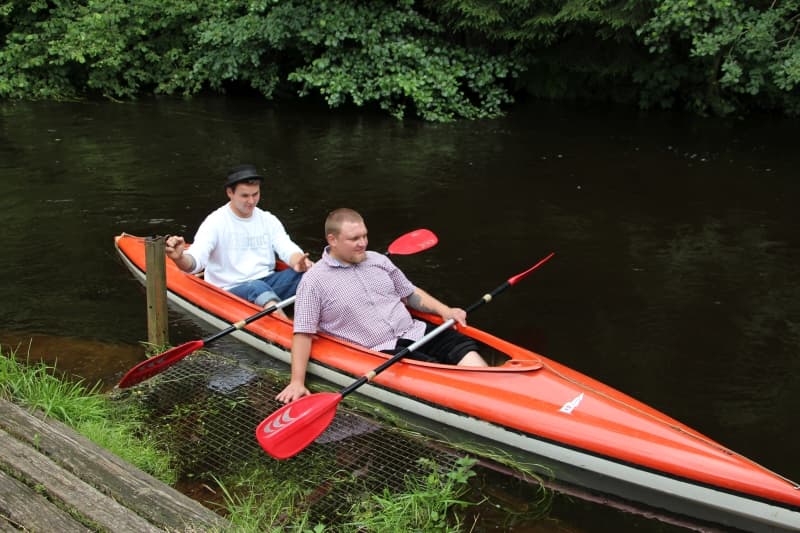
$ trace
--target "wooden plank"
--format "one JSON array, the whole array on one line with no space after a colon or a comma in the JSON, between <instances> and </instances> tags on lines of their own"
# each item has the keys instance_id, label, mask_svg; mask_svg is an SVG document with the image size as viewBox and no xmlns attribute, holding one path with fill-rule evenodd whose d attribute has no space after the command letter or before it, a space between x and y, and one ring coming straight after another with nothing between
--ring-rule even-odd
<instances>
[{"instance_id":1,"label":"wooden plank","mask_svg":"<svg viewBox=\"0 0 800 533\"><path fill-rule=\"evenodd\" d=\"M6 470L27 481L29 485L40 485L53 501L58 500L64 502L66 508L72 508L95 523L109 530L148 533L158 533L162 530L97 490L74 475L62 469L50 459L40 454L32 448L18 441L4 431L0 430L0 448L3 452L0 462L6 466Z\"/></svg>"},{"instance_id":2,"label":"wooden plank","mask_svg":"<svg viewBox=\"0 0 800 533\"><path fill-rule=\"evenodd\" d=\"M25 441L68 471L112 497L125 506L159 527L177 529L196 526L209 526L223 529L232 527L229 522L201 504L122 460L56 420L45 418L39 412L35 416L12 403L0 399L0 427L18 439Z\"/></svg>"},{"instance_id":3,"label":"wooden plank","mask_svg":"<svg viewBox=\"0 0 800 533\"><path fill-rule=\"evenodd\" d=\"M0 513L0 533L19 533L19 529L13 526L11 522L5 517Z\"/></svg>"},{"instance_id":4,"label":"wooden plank","mask_svg":"<svg viewBox=\"0 0 800 533\"><path fill-rule=\"evenodd\" d=\"M151 346L160 347L166 346L169 342L168 337L168 319L167 306L165 236L146 238L145 242L146 270L147 274L146 279L147 324L148 332L148 341Z\"/></svg>"},{"instance_id":5,"label":"wooden plank","mask_svg":"<svg viewBox=\"0 0 800 533\"><path fill-rule=\"evenodd\" d=\"M16 531L15 525L24 531L71 533L86 533L91 531L29 487L0 470L0 531Z\"/></svg>"},{"instance_id":6,"label":"wooden plank","mask_svg":"<svg viewBox=\"0 0 800 533\"><path fill-rule=\"evenodd\" d=\"M14 527L7 517L3 516L0 512L0 533L19 533L19 529L16 527Z\"/></svg>"}]
</instances>

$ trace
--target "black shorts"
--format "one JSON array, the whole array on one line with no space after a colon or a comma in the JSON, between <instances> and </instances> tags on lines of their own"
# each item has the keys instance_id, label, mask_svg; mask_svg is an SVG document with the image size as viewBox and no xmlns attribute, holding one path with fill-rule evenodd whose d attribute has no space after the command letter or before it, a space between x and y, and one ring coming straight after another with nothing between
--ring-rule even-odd
<instances>
[{"instance_id":1,"label":"black shorts","mask_svg":"<svg viewBox=\"0 0 800 533\"><path fill-rule=\"evenodd\" d=\"M449 327L405 357L422 361L456 365L469 351L478 351L479 347L475 340ZM393 355L416 342L408 339L402 338L397 341L395 350L384 350L382 352ZM425 335L439 326L426 322Z\"/></svg>"}]
</instances>

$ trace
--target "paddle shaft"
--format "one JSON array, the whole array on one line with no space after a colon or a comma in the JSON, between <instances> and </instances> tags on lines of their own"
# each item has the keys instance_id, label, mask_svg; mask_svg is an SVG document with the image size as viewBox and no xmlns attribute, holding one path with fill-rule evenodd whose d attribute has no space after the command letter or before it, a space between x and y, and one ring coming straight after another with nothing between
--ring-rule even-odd
<instances>
[{"instance_id":1,"label":"paddle shaft","mask_svg":"<svg viewBox=\"0 0 800 533\"><path fill-rule=\"evenodd\" d=\"M402 350L380 365L339 392L342 398L373 379L377 375L430 340L455 323L455 319L449 319L427 334L418 340Z\"/></svg>"},{"instance_id":2,"label":"paddle shaft","mask_svg":"<svg viewBox=\"0 0 800 533\"><path fill-rule=\"evenodd\" d=\"M241 329L247 325L277 310L290 305L296 300L296 296L292 296L247 318L233 324L227 328L208 337L202 340L205 345L235 331ZM435 236L428 230L417 230L406 235L412 236L416 239L425 239L424 241L414 242L418 246L412 251L405 249L401 252L396 250L394 253L412 254L429 248L433 246L438 242ZM384 253L386 255L392 254L392 247ZM391 246L395 246L402 238L395 241ZM419 235L425 235L420 238Z\"/></svg>"},{"instance_id":3,"label":"paddle shaft","mask_svg":"<svg viewBox=\"0 0 800 533\"><path fill-rule=\"evenodd\" d=\"M376 376L438 335L443 331L455 324L455 320L451 318L444 322L421 338L399 352L383 363L340 391L342 398L354 391L371 380ZM554 251L549 254L527 270L510 278L490 292L486 294L465 309L466 313L469 314L483 305L490 302L493 298L527 276L551 258L553 257Z\"/></svg>"},{"instance_id":4,"label":"paddle shaft","mask_svg":"<svg viewBox=\"0 0 800 533\"><path fill-rule=\"evenodd\" d=\"M277 310L288 306L295 302L296 296L292 296L290 297L262 310L258 313L244 319L233 324L227 328L203 339L204 345L214 341L224 336L242 328L247 325Z\"/></svg>"},{"instance_id":5,"label":"paddle shaft","mask_svg":"<svg viewBox=\"0 0 800 533\"><path fill-rule=\"evenodd\" d=\"M295 300L297 296L293 296L265 309L256 314L233 324L227 328L204 339L202 343L207 344L244 327L248 324L265 316L277 310L292 304ZM437 243L436 239L426 236L426 241L420 243L419 250L409 251L404 251L403 253L409 254L429 248ZM383 253L387 255L392 254L392 248ZM427 231L428 230L416 230L416 232ZM407 234L416 236L415 232ZM431 235L434 234L427 232Z\"/></svg>"}]
</instances>

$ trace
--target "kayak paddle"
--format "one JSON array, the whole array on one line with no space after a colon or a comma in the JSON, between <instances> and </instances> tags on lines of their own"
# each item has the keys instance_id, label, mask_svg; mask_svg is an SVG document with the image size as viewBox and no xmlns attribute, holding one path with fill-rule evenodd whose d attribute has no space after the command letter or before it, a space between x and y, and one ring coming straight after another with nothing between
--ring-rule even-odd
<instances>
[{"instance_id":1,"label":"kayak paddle","mask_svg":"<svg viewBox=\"0 0 800 533\"><path fill-rule=\"evenodd\" d=\"M402 350L380 365L337 393L331 392L315 393L298 399L278 409L261 422L256 429L256 437L260 445L268 454L277 459L287 459L301 452L329 426L335 415L338 404L344 397L370 381L378 374L433 338L454 324L454 319L449 319L417 341ZM502 284L465 309L468 314L491 300L500 293L527 276L555 255L551 253L525 271L510 278Z\"/></svg>"},{"instance_id":2,"label":"kayak paddle","mask_svg":"<svg viewBox=\"0 0 800 533\"><path fill-rule=\"evenodd\" d=\"M188 355L210 343L228 334L241 329L250 323L291 304L296 300L294 295L234 324L219 332L203 339L190 341L161 353L134 366L124 375L117 385L118 388L127 388L137 384L163 371ZM390 244L387 254L398 255L411 255L428 249L438 244L438 238L432 231L425 229L418 229L400 236Z\"/></svg>"}]
</instances>

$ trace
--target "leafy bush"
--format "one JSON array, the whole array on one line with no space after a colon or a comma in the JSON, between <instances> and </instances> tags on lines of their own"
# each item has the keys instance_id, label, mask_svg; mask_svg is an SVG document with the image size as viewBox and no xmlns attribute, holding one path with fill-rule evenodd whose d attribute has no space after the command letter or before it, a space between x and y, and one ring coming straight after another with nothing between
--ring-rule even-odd
<instances>
[{"instance_id":1,"label":"leafy bush","mask_svg":"<svg viewBox=\"0 0 800 533\"><path fill-rule=\"evenodd\" d=\"M484 51L447 43L442 28L414 11L412 0L405 0L393 7L389 2L376 10L375 2L363 5L351 3L311 3L302 19L313 22L298 33L304 44L303 49L317 51L307 56L305 65L289 75L289 80L303 83L303 93L316 88L331 106L337 106L349 100L358 105L374 101L397 118L402 118L411 103L420 116L428 120L443 121L455 118L480 118L500 115L502 105L511 102L511 97L501 81L517 75L519 67L510 60L492 56Z\"/></svg>"},{"instance_id":2,"label":"leafy bush","mask_svg":"<svg viewBox=\"0 0 800 533\"><path fill-rule=\"evenodd\" d=\"M58 0L0 0L0 97L60 99L95 95L128 99L144 94L192 95L204 91L224 92L233 87L249 87L267 98L318 95L332 107L374 105L400 119L412 113L432 122L497 116L512 100L512 91L523 90L538 97L596 99L638 103L642 107L681 107L702 113L726 114L764 108L800 114L800 0L775 2L732 0L503 0L371 0Z\"/></svg>"},{"instance_id":3,"label":"leafy bush","mask_svg":"<svg viewBox=\"0 0 800 533\"><path fill-rule=\"evenodd\" d=\"M536 95L557 99L577 97L587 99L597 98L636 102L643 108L680 106L698 113L726 114L761 109L772 109L793 114L800 112L800 0L745 2L741 0L582 0L572 1L508 0L501 2L478 0L428 0L427 4L454 28L492 43L495 47L508 46L527 68L528 75L523 81L525 88Z\"/></svg>"},{"instance_id":4,"label":"leafy bush","mask_svg":"<svg viewBox=\"0 0 800 533\"><path fill-rule=\"evenodd\" d=\"M800 81L800 6L799 0L788 0L780 2L744 2L732 0L667 0L657 5L652 16L638 32L655 60L650 71L642 71L639 80L643 86L643 105L657 103L668 107L679 97L693 110L724 115L748 107L784 109L792 113L800 113L800 100L796 89Z\"/></svg>"},{"instance_id":5,"label":"leafy bush","mask_svg":"<svg viewBox=\"0 0 800 533\"><path fill-rule=\"evenodd\" d=\"M6 41L0 52L0 97L62 99L97 94L110 98L130 98L147 93L192 95L204 90L223 92L232 83L249 86L270 99L280 86L304 96L316 91L333 107L346 103L361 105L373 103L401 119L409 109L426 119L438 121L497 116L512 99L506 83L518 73L519 66L507 58L449 42L442 27L413 10L413 0L354 2L346 0L317 1L175 0L94 0L28 3L16 0L0 5L0 36Z\"/></svg>"},{"instance_id":6,"label":"leafy bush","mask_svg":"<svg viewBox=\"0 0 800 533\"><path fill-rule=\"evenodd\" d=\"M573 98L596 99L632 100L631 87L632 72L645 60L646 51L636 37L636 29L647 20L650 12L649 3L638 0L585 0L571 1L509 0L501 2L487 2L483 0L427 0L427 5L438 14L445 24L465 34L468 40L487 43L492 49L503 50L525 67L526 76L521 80L524 89L535 96L560 100Z\"/></svg>"}]
</instances>

